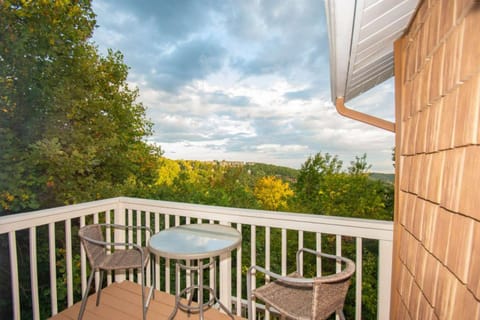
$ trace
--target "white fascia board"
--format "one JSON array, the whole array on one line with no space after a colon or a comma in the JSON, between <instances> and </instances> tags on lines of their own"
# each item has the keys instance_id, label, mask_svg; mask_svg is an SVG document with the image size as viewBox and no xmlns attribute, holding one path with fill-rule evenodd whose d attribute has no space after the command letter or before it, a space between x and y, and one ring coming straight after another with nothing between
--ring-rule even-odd
<instances>
[{"instance_id":1,"label":"white fascia board","mask_svg":"<svg viewBox=\"0 0 480 320\"><path fill-rule=\"evenodd\" d=\"M331 87L331 91L332 101L335 103L337 97L345 97L347 79L350 61L353 27L356 5L356 1L348 0L325 0L325 7L329 35L330 65Z\"/></svg>"}]
</instances>

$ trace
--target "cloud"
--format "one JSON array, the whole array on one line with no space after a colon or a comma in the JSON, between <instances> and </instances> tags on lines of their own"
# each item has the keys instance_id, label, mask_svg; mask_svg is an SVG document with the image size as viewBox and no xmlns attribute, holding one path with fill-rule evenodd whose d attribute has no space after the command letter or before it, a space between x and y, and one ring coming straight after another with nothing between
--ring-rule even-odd
<instances>
[{"instance_id":1,"label":"cloud","mask_svg":"<svg viewBox=\"0 0 480 320\"><path fill-rule=\"evenodd\" d=\"M206 103L218 104L223 105L239 107L245 106L249 105L251 101L249 97L245 96L232 96L221 91L216 91L212 93L207 93L205 97L206 99Z\"/></svg>"},{"instance_id":2,"label":"cloud","mask_svg":"<svg viewBox=\"0 0 480 320\"><path fill-rule=\"evenodd\" d=\"M159 52L159 56L155 60L147 80L152 87L167 91L174 91L183 86L195 80L203 79L210 74L216 72L222 68L226 54L224 48L209 39L194 39L177 45L167 52Z\"/></svg>"},{"instance_id":3,"label":"cloud","mask_svg":"<svg viewBox=\"0 0 480 320\"><path fill-rule=\"evenodd\" d=\"M336 154L346 163L366 152L375 171L391 171L391 148L394 142L393 135L372 127L339 116L330 102L328 42L323 2L314 0L278 1L235 0L215 1L162 1L146 0L141 2L106 0L95 0L93 4L99 26L94 34L94 40L103 53L109 48L121 51L130 70L128 79L131 85L140 88L140 99L147 108L147 115L154 124L154 135L147 140L161 146L167 157L184 159L257 161L299 168L309 156L321 151ZM393 82L386 82L369 93L350 102L350 107L391 119L393 115Z\"/></svg>"},{"instance_id":4,"label":"cloud","mask_svg":"<svg viewBox=\"0 0 480 320\"><path fill-rule=\"evenodd\" d=\"M180 39L185 39L193 33L197 31L210 22L213 6L207 2L202 2L194 0L158 1L144 1L140 2L124 0L117 1L107 0L98 0L93 2L93 7L98 17L100 28L103 28L105 32L118 32L126 35L125 41L144 39L148 40L154 38L161 43L175 43ZM136 33L139 30L144 30L143 34ZM133 34L137 37L132 38Z\"/></svg>"},{"instance_id":5,"label":"cloud","mask_svg":"<svg viewBox=\"0 0 480 320\"><path fill-rule=\"evenodd\" d=\"M284 95L284 97L289 100L310 100L314 95L314 90L310 89L306 89L302 90L286 92Z\"/></svg>"}]
</instances>

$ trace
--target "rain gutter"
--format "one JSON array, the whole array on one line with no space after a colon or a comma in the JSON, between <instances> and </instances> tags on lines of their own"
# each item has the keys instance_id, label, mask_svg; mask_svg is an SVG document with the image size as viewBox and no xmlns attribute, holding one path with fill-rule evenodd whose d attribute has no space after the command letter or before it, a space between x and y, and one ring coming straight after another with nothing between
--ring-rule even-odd
<instances>
[{"instance_id":1,"label":"rain gutter","mask_svg":"<svg viewBox=\"0 0 480 320\"><path fill-rule=\"evenodd\" d=\"M351 109L344 105L344 97L337 97L335 102L337 112L343 116L358 121L380 128L391 132L395 132L395 125L393 122L389 121L367 114Z\"/></svg>"}]
</instances>

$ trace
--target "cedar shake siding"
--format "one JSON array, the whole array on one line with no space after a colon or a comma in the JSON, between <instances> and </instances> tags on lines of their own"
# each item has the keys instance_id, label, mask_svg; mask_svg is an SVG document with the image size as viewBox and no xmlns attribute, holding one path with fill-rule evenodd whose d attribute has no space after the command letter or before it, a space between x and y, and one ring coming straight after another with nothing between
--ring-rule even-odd
<instances>
[{"instance_id":1,"label":"cedar shake siding","mask_svg":"<svg viewBox=\"0 0 480 320\"><path fill-rule=\"evenodd\" d=\"M426 0L421 2L407 32L395 45L396 109L396 196L391 313L391 319L480 319L480 132L479 128L480 108L480 1L464 0Z\"/></svg>"}]
</instances>

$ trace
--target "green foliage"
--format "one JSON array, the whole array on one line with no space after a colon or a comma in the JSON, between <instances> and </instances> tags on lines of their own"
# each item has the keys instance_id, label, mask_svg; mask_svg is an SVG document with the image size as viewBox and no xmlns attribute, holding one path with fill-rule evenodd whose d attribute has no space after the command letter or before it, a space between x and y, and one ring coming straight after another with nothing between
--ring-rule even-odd
<instances>
[{"instance_id":1,"label":"green foliage","mask_svg":"<svg viewBox=\"0 0 480 320\"><path fill-rule=\"evenodd\" d=\"M287 202L290 197L293 196L293 192L290 188L288 183L284 183L279 179L272 176L267 176L259 179L256 184L254 189L254 193L262 208L268 210L272 210L287 209Z\"/></svg>"},{"instance_id":2,"label":"green foliage","mask_svg":"<svg viewBox=\"0 0 480 320\"><path fill-rule=\"evenodd\" d=\"M324 183L321 188L315 206L316 210L328 215L389 220L392 220L392 208L387 208L386 204L391 196L391 188L380 181L371 180L367 175L355 175L351 176L344 173L339 173L325 177Z\"/></svg>"},{"instance_id":3,"label":"green foliage","mask_svg":"<svg viewBox=\"0 0 480 320\"><path fill-rule=\"evenodd\" d=\"M128 71L121 53L109 51L106 57L99 56L95 46L88 41L92 34L95 24L95 17L89 1L2 1L0 5L0 41L0 128L2 153L0 157L0 214L4 214L104 198L124 194L124 183L133 177L148 185L156 179L155 158L159 151L143 142L143 138L151 133L151 123L145 119L145 107L136 101L139 91L129 88L126 82Z\"/></svg>"},{"instance_id":4,"label":"green foliage","mask_svg":"<svg viewBox=\"0 0 480 320\"><path fill-rule=\"evenodd\" d=\"M95 26L95 17L89 0L69 1L0 1L0 104L0 185L0 215L81 202L120 195L145 194L157 179L157 160L160 150L145 143L143 139L151 133L151 124L146 118L144 105L136 102L138 91L127 86L128 67L123 63L122 53L110 51L106 56L101 56L94 45L89 41ZM29 275L28 235L17 231L18 261L19 273ZM38 274L49 274L48 253L45 240L49 237L43 229L38 227ZM40 301L42 319L49 315L49 277L41 277L38 284L41 292ZM22 277L20 288L22 309L29 310L31 291L28 277ZM9 283L9 268L7 259L0 259L0 283ZM57 275L62 285L65 277L63 251L57 251L59 265ZM60 308L66 306L65 285L59 287L58 296ZM7 285L0 289L0 297L10 297ZM78 279L74 279L75 295L79 294ZM74 269L78 268L78 256L74 256ZM57 234L57 239L64 239L61 234ZM21 315L30 318L26 311ZM1 255L7 252L4 246Z\"/></svg>"},{"instance_id":5,"label":"green foliage","mask_svg":"<svg viewBox=\"0 0 480 320\"><path fill-rule=\"evenodd\" d=\"M163 175L158 177L156 185L151 191L150 198L184 202L236 207L247 208L256 207L256 200L253 194L252 190L254 183L252 176L248 171L245 166L235 166L217 162L209 162L161 159L159 163L158 173Z\"/></svg>"},{"instance_id":6,"label":"green foliage","mask_svg":"<svg viewBox=\"0 0 480 320\"><path fill-rule=\"evenodd\" d=\"M296 186L297 205L306 211L318 214L355 217L372 219L393 220L393 185L379 180L370 179L368 170L372 167L367 162L365 154L351 162L346 171L341 171L342 163L337 157L326 154L317 153L314 157L309 157L301 168Z\"/></svg>"},{"instance_id":7,"label":"green foliage","mask_svg":"<svg viewBox=\"0 0 480 320\"><path fill-rule=\"evenodd\" d=\"M372 166L368 164L366 159L368 155L364 154L361 157L355 156L355 161L351 161L350 164L351 164L349 168L348 169L348 173L352 175L363 175L368 173Z\"/></svg>"},{"instance_id":8,"label":"green foliage","mask_svg":"<svg viewBox=\"0 0 480 320\"><path fill-rule=\"evenodd\" d=\"M258 163L248 163L244 166L252 176L256 179L267 176L274 176L281 179L285 181L295 181L298 176L298 170L292 168L268 164Z\"/></svg>"},{"instance_id":9,"label":"green foliage","mask_svg":"<svg viewBox=\"0 0 480 320\"><path fill-rule=\"evenodd\" d=\"M324 155L320 152L314 156L310 156L301 167L299 173L297 182L295 186L297 195L299 201L305 209L309 210L313 209L312 207L317 201L320 188L325 176L338 173L340 172L342 165L342 161L336 156L331 156L328 152Z\"/></svg>"}]
</instances>

